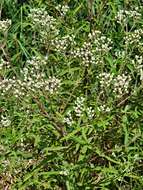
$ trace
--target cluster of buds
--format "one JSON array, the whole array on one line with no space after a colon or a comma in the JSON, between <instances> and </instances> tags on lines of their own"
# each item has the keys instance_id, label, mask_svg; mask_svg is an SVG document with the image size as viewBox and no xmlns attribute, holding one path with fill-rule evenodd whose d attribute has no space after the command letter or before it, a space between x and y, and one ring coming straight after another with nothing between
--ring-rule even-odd
<instances>
[{"instance_id":1,"label":"cluster of buds","mask_svg":"<svg viewBox=\"0 0 143 190\"><path fill-rule=\"evenodd\" d=\"M114 77L113 84L113 91L116 95L118 99L119 98L123 96L125 94L129 93L129 84L131 80L131 77L129 75L121 74L123 75L118 75L115 79Z\"/></svg>"},{"instance_id":2,"label":"cluster of buds","mask_svg":"<svg viewBox=\"0 0 143 190\"><path fill-rule=\"evenodd\" d=\"M73 122L73 120L71 112L68 112L65 118L64 119L64 123L65 123L70 126L72 126Z\"/></svg>"},{"instance_id":3,"label":"cluster of buds","mask_svg":"<svg viewBox=\"0 0 143 190\"><path fill-rule=\"evenodd\" d=\"M136 55L135 58L135 60L132 60L132 62L137 70L137 72L138 72L140 76L140 80L143 81L143 57L141 56Z\"/></svg>"},{"instance_id":4,"label":"cluster of buds","mask_svg":"<svg viewBox=\"0 0 143 190\"><path fill-rule=\"evenodd\" d=\"M112 110L107 106L105 104L103 105L102 105L98 107L98 111L102 113L109 112Z\"/></svg>"},{"instance_id":5,"label":"cluster of buds","mask_svg":"<svg viewBox=\"0 0 143 190\"><path fill-rule=\"evenodd\" d=\"M11 125L11 121L8 116L3 116L2 114L1 118L0 123L2 127L9 127Z\"/></svg>"},{"instance_id":6,"label":"cluster of buds","mask_svg":"<svg viewBox=\"0 0 143 190\"><path fill-rule=\"evenodd\" d=\"M109 73L105 72L104 72L100 74L99 74L98 78L99 78L100 87L102 88L106 88L105 89L110 87L111 84L113 79L113 75Z\"/></svg>"},{"instance_id":7,"label":"cluster of buds","mask_svg":"<svg viewBox=\"0 0 143 190\"><path fill-rule=\"evenodd\" d=\"M101 35L103 34L99 31L91 31L93 32L89 33L88 38L89 38L88 41L83 43L82 47L77 47L79 48L74 49L71 51L71 55L75 58L80 58L83 64L83 65L88 66L92 64L95 64L102 63L101 59L101 55L99 59L99 56L97 55L106 54L112 49L112 43L111 39L106 37L107 36Z\"/></svg>"},{"instance_id":8,"label":"cluster of buds","mask_svg":"<svg viewBox=\"0 0 143 190\"><path fill-rule=\"evenodd\" d=\"M106 90L107 88L113 90L113 92L118 98L127 93L129 93L128 88L129 90L129 84L131 80L131 77L128 75L123 74L119 75L116 76L116 77L109 73L103 73L101 74L100 74L98 78L100 79L99 81L101 89L102 89L103 92L104 88Z\"/></svg>"},{"instance_id":9,"label":"cluster of buds","mask_svg":"<svg viewBox=\"0 0 143 190\"><path fill-rule=\"evenodd\" d=\"M117 51L115 52L115 56L118 58L124 58L126 56L126 52L123 50L121 51Z\"/></svg>"},{"instance_id":10,"label":"cluster of buds","mask_svg":"<svg viewBox=\"0 0 143 190\"><path fill-rule=\"evenodd\" d=\"M91 119L95 116L95 112L93 108L91 106L89 107L88 107L86 111L87 113L88 118Z\"/></svg>"},{"instance_id":11,"label":"cluster of buds","mask_svg":"<svg viewBox=\"0 0 143 190\"><path fill-rule=\"evenodd\" d=\"M57 92L61 85L61 80L56 78L57 77L49 77L45 82L44 87L45 85L45 90L49 92L51 94L53 94Z\"/></svg>"},{"instance_id":12,"label":"cluster of buds","mask_svg":"<svg viewBox=\"0 0 143 190\"><path fill-rule=\"evenodd\" d=\"M124 37L125 45L141 44L140 43L140 41L143 35L143 30L141 29L137 29L139 30L135 30L135 31L131 33L126 33L128 34Z\"/></svg>"},{"instance_id":13,"label":"cluster of buds","mask_svg":"<svg viewBox=\"0 0 143 190\"><path fill-rule=\"evenodd\" d=\"M69 10L69 6L68 5L64 5L58 4L60 5L56 6L56 9L59 11L60 15L64 17L67 13Z\"/></svg>"},{"instance_id":14,"label":"cluster of buds","mask_svg":"<svg viewBox=\"0 0 143 190\"><path fill-rule=\"evenodd\" d=\"M39 57L32 57L32 59L31 60L27 60L26 65L27 66L32 68L33 67L35 68L33 69L39 70L40 67L42 66L42 67L47 64L46 60L42 59Z\"/></svg>"},{"instance_id":15,"label":"cluster of buds","mask_svg":"<svg viewBox=\"0 0 143 190\"><path fill-rule=\"evenodd\" d=\"M94 108L90 106L88 108L86 105L85 98L83 97L77 97L76 101L74 103L73 109L72 113L71 111L68 112L64 118L63 122L70 126L72 126L74 122L74 118L75 116L79 118L80 117L82 117L85 113L85 116L87 116L89 120L94 118L95 114L95 112Z\"/></svg>"},{"instance_id":16,"label":"cluster of buds","mask_svg":"<svg viewBox=\"0 0 143 190\"><path fill-rule=\"evenodd\" d=\"M41 8L33 8L35 9L31 9L29 15L28 14L28 19L30 19L35 28L39 30L38 31L41 37L40 41L43 43L47 43L47 38L48 40L51 36L53 37L54 35L54 37L58 35L59 34L59 30L57 24L57 20L52 16L50 16L46 10Z\"/></svg>"},{"instance_id":17,"label":"cluster of buds","mask_svg":"<svg viewBox=\"0 0 143 190\"><path fill-rule=\"evenodd\" d=\"M1 59L0 64L0 72L2 70L3 71L5 69L9 69L10 67L10 63L9 62L4 60L5 59Z\"/></svg>"},{"instance_id":18,"label":"cluster of buds","mask_svg":"<svg viewBox=\"0 0 143 190\"><path fill-rule=\"evenodd\" d=\"M32 60L28 60L25 67L21 70L21 74L22 76L18 79L14 76L13 78L9 79L4 78L4 79L0 81L0 90L2 91L2 95L3 95L8 92L13 94L16 97L20 97L30 94L27 92L37 93L35 92L41 91L41 92L45 91L49 93L49 94L53 94L57 92L59 87L61 83L60 80L55 77L51 77L47 78L46 75L45 67L44 66L48 63L44 60L42 60L38 57L33 57L33 59Z\"/></svg>"},{"instance_id":19,"label":"cluster of buds","mask_svg":"<svg viewBox=\"0 0 143 190\"><path fill-rule=\"evenodd\" d=\"M26 86L27 86L28 90L31 90L35 92L35 91L39 90L43 90L47 91L51 94L56 93L56 92L60 86L61 83L60 80L55 77L51 77L51 75L47 80L46 76L45 67L47 63L45 59L42 59L38 57L33 57L32 60L28 60L26 66L23 70L24 81Z\"/></svg>"},{"instance_id":20,"label":"cluster of buds","mask_svg":"<svg viewBox=\"0 0 143 190\"><path fill-rule=\"evenodd\" d=\"M95 62L95 58L96 60L94 53L93 55L92 45L91 43L85 42L84 42L83 46L80 48L74 49L76 50L71 51L71 55L75 58L80 58L83 64L83 65L88 66L91 64L94 64Z\"/></svg>"},{"instance_id":21,"label":"cluster of buds","mask_svg":"<svg viewBox=\"0 0 143 190\"><path fill-rule=\"evenodd\" d=\"M33 8L35 9L31 9L29 14L28 17L29 18L30 18L33 24L37 26L37 25L43 28L48 27L52 28L54 22L55 23L56 23L56 19L55 19L47 13L48 12L44 10L46 9L37 8Z\"/></svg>"},{"instance_id":22,"label":"cluster of buds","mask_svg":"<svg viewBox=\"0 0 143 190\"><path fill-rule=\"evenodd\" d=\"M84 106L85 98L83 97L77 97L77 98L75 102L74 110L77 117L81 117L84 111Z\"/></svg>"},{"instance_id":23,"label":"cluster of buds","mask_svg":"<svg viewBox=\"0 0 143 190\"><path fill-rule=\"evenodd\" d=\"M116 22L122 24L127 22L128 19L132 19L137 20L141 18L141 15L138 11L138 9L134 10L133 11L131 10L132 11L125 10L120 10L118 11L116 17L115 15L115 19L118 21Z\"/></svg>"},{"instance_id":24,"label":"cluster of buds","mask_svg":"<svg viewBox=\"0 0 143 190\"><path fill-rule=\"evenodd\" d=\"M91 32L91 34L90 32L88 36L90 40L90 44L91 42L95 53L103 53L105 54L109 52L112 48L112 43L113 43L111 39L103 35L102 35L101 31L95 31L97 30Z\"/></svg>"},{"instance_id":25,"label":"cluster of buds","mask_svg":"<svg viewBox=\"0 0 143 190\"><path fill-rule=\"evenodd\" d=\"M6 32L9 28L10 27L12 22L10 21L12 20L7 19L5 20L0 21L0 32Z\"/></svg>"},{"instance_id":26,"label":"cluster of buds","mask_svg":"<svg viewBox=\"0 0 143 190\"><path fill-rule=\"evenodd\" d=\"M6 94L14 95L16 97L20 97L18 96L22 97L20 96L25 96L25 87L22 82L21 80L16 79L16 77L13 77L9 79L5 78L0 81L0 87L1 95L4 96Z\"/></svg>"},{"instance_id":27,"label":"cluster of buds","mask_svg":"<svg viewBox=\"0 0 143 190\"><path fill-rule=\"evenodd\" d=\"M61 37L62 38L57 37L52 40L51 41L51 45L55 48L53 49L60 53L65 53L68 48L75 44L74 37L73 35L69 36L68 34L67 36Z\"/></svg>"}]
</instances>

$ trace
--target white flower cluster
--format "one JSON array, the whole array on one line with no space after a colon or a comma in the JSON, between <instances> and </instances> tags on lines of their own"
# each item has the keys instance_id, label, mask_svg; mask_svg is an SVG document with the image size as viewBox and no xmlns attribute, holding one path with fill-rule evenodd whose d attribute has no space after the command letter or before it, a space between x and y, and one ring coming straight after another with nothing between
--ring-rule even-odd
<instances>
[{"instance_id":1,"label":"white flower cluster","mask_svg":"<svg viewBox=\"0 0 143 190\"><path fill-rule=\"evenodd\" d=\"M94 53L93 55L92 45L91 43L85 42L84 42L83 46L80 48L74 49L76 50L71 51L71 55L75 58L79 58L83 61L82 62L85 66L89 66L89 64L94 64L95 62L95 58L96 60Z\"/></svg>"},{"instance_id":2,"label":"white flower cluster","mask_svg":"<svg viewBox=\"0 0 143 190\"><path fill-rule=\"evenodd\" d=\"M140 41L142 37L143 33L143 29L137 29L139 30L135 30L135 31L131 33L126 33L128 34L124 37L125 45L141 44L140 43Z\"/></svg>"},{"instance_id":3,"label":"white flower cluster","mask_svg":"<svg viewBox=\"0 0 143 190\"><path fill-rule=\"evenodd\" d=\"M9 127L11 125L11 121L8 116L3 116L2 114L1 118L0 123L2 127Z\"/></svg>"},{"instance_id":4,"label":"white flower cluster","mask_svg":"<svg viewBox=\"0 0 143 190\"><path fill-rule=\"evenodd\" d=\"M12 23L10 19L8 19L0 21L0 31L2 32L6 32L11 25L11 23Z\"/></svg>"},{"instance_id":5,"label":"white flower cluster","mask_svg":"<svg viewBox=\"0 0 143 190\"><path fill-rule=\"evenodd\" d=\"M65 16L69 10L69 6L68 5L64 5L58 4L60 5L56 6L56 9L59 11L61 16Z\"/></svg>"},{"instance_id":6,"label":"white flower cluster","mask_svg":"<svg viewBox=\"0 0 143 190\"><path fill-rule=\"evenodd\" d=\"M111 110L109 107L104 104L98 107L98 111L103 113L106 112L110 112Z\"/></svg>"},{"instance_id":7,"label":"white flower cluster","mask_svg":"<svg viewBox=\"0 0 143 190\"><path fill-rule=\"evenodd\" d=\"M74 112L69 111L64 118L63 122L70 126L72 126L72 125L74 122L73 118L75 117L75 116L79 118L80 117L82 117L84 113L85 113L88 118L89 119L93 119L94 115L95 117L95 112L93 108L94 107L89 106L91 107L87 107L85 103L85 98L83 97L77 97L76 101L74 102L73 111Z\"/></svg>"},{"instance_id":8,"label":"white flower cluster","mask_svg":"<svg viewBox=\"0 0 143 190\"><path fill-rule=\"evenodd\" d=\"M45 85L45 90L49 92L51 94L53 94L57 92L61 84L61 80L56 78L57 77L49 77L49 79L45 81L44 87Z\"/></svg>"},{"instance_id":9,"label":"white flower cluster","mask_svg":"<svg viewBox=\"0 0 143 190\"><path fill-rule=\"evenodd\" d=\"M106 88L110 87L111 84L113 79L113 75L109 73L105 72L104 72L100 74L99 74L98 78L99 78L100 87L102 88Z\"/></svg>"},{"instance_id":10,"label":"white flower cluster","mask_svg":"<svg viewBox=\"0 0 143 190\"><path fill-rule=\"evenodd\" d=\"M69 171L67 170L63 170L65 171L60 171L60 175L68 176L69 175Z\"/></svg>"},{"instance_id":11,"label":"white flower cluster","mask_svg":"<svg viewBox=\"0 0 143 190\"><path fill-rule=\"evenodd\" d=\"M143 62L143 57L138 55L135 55L135 60L138 64L139 68L141 66L142 68L143 65L141 65Z\"/></svg>"},{"instance_id":12,"label":"white flower cluster","mask_svg":"<svg viewBox=\"0 0 143 190\"><path fill-rule=\"evenodd\" d=\"M122 75L117 75L116 78L113 79L113 92L115 93L118 98L122 97L123 94L124 96L124 94L129 92L128 88L129 90L129 84L131 80L131 77L129 75L121 74Z\"/></svg>"},{"instance_id":13,"label":"white flower cluster","mask_svg":"<svg viewBox=\"0 0 143 190\"><path fill-rule=\"evenodd\" d=\"M35 9L31 9L29 14L28 17L32 22L35 27L39 29L39 33L41 36L41 42L44 42L45 43L47 39L48 36L49 38L49 34L52 35L57 36L59 33L59 29L57 27L57 23L56 19L52 16L49 15L45 9L39 8L33 8Z\"/></svg>"},{"instance_id":14,"label":"white flower cluster","mask_svg":"<svg viewBox=\"0 0 143 190\"><path fill-rule=\"evenodd\" d=\"M44 67L47 63L45 59L42 59L38 57L33 57L32 60L28 60L26 66L22 71L24 78L25 86L27 86L27 89L30 90L34 91L34 92L41 89L42 90L48 91L51 94L55 93L58 89L59 88L61 83L60 80L55 77L49 77L48 79L46 78L45 67Z\"/></svg>"},{"instance_id":15,"label":"white flower cluster","mask_svg":"<svg viewBox=\"0 0 143 190\"><path fill-rule=\"evenodd\" d=\"M86 111L87 113L88 118L91 119L94 117L95 113L94 109L92 107L88 107Z\"/></svg>"},{"instance_id":16,"label":"white flower cluster","mask_svg":"<svg viewBox=\"0 0 143 190\"><path fill-rule=\"evenodd\" d=\"M115 56L118 58L124 58L126 56L126 52L124 50L120 51L119 50L115 52Z\"/></svg>"},{"instance_id":17,"label":"white flower cluster","mask_svg":"<svg viewBox=\"0 0 143 190\"><path fill-rule=\"evenodd\" d=\"M72 126L73 122L72 116L71 112L68 112L66 116L67 117L65 117L63 122L70 126Z\"/></svg>"},{"instance_id":18,"label":"white flower cluster","mask_svg":"<svg viewBox=\"0 0 143 190\"><path fill-rule=\"evenodd\" d=\"M105 89L109 88L114 91L112 92L115 93L118 98L122 96L122 94L123 96L125 92L126 93L130 92L128 91L130 80L131 82L131 77L128 75L123 74L119 75L118 74L115 78L112 74L104 72L105 73L100 74L98 78L99 78L99 80L100 86L102 90Z\"/></svg>"},{"instance_id":19,"label":"white flower cluster","mask_svg":"<svg viewBox=\"0 0 143 190\"><path fill-rule=\"evenodd\" d=\"M141 56L136 55L135 58L135 60L132 60L132 62L137 70L137 72L138 72L140 76L140 80L143 81L143 57Z\"/></svg>"},{"instance_id":20,"label":"white flower cluster","mask_svg":"<svg viewBox=\"0 0 143 190\"><path fill-rule=\"evenodd\" d=\"M102 35L100 31L94 31L90 33L89 32L88 39L89 37L88 42L84 42L82 46L82 47L79 48L79 47L71 51L71 55L75 58L80 58L82 62L85 66L89 66L91 64L97 64L102 63L101 58L101 56L97 56L101 54L101 53L104 54L108 53L112 48L112 43L111 39L107 38L106 36Z\"/></svg>"},{"instance_id":21,"label":"white flower cluster","mask_svg":"<svg viewBox=\"0 0 143 190\"><path fill-rule=\"evenodd\" d=\"M4 59L1 58L0 65L0 71L5 69L9 69L10 67L10 63L9 62L4 60Z\"/></svg>"},{"instance_id":22,"label":"white flower cluster","mask_svg":"<svg viewBox=\"0 0 143 190\"><path fill-rule=\"evenodd\" d=\"M77 97L77 98L75 102L74 110L77 117L81 117L83 113L84 109L84 105L85 99L84 97Z\"/></svg>"},{"instance_id":23,"label":"white flower cluster","mask_svg":"<svg viewBox=\"0 0 143 190\"><path fill-rule=\"evenodd\" d=\"M57 37L52 40L51 39L51 44L54 48L54 50L58 51L60 53L65 53L65 52L67 49L68 48L74 44L75 44L74 37L73 35L69 36L68 34L67 36L61 37L62 38Z\"/></svg>"},{"instance_id":24,"label":"white flower cluster","mask_svg":"<svg viewBox=\"0 0 143 190\"><path fill-rule=\"evenodd\" d=\"M88 35L89 39L93 40L94 39L99 37L99 35L100 37L102 33L100 33L102 32L98 30L95 30L91 31Z\"/></svg>"},{"instance_id":25,"label":"white flower cluster","mask_svg":"<svg viewBox=\"0 0 143 190\"><path fill-rule=\"evenodd\" d=\"M136 10L129 10L131 11L125 10L120 10L118 11L116 17L115 15L115 19L116 19L118 23L123 24L121 23L126 23L128 19L132 19L137 20L141 18L141 14L139 13L137 7Z\"/></svg>"},{"instance_id":26,"label":"white flower cluster","mask_svg":"<svg viewBox=\"0 0 143 190\"><path fill-rule=\"evenodd\" d=\"M52 27L53 23L57 22L56 21L56 19L55 19L47 13L48 12L44 10L46 9L38 8L33 8L35 9L31 9L29 14L28 17L33 21L31 22L35 25L37 25L43 28L44 27Z\"/></svg>"},{"instance_id":27,"label":"white flower cluster","mask_svg":"<svg viewBox=\"0 0 143 190\"><path fill-rule=\"evenodd\" d=\"M91 34L90 32L88 36L91 41L90 43L92 43L94 48L95 48L95 53L108 53L112 48L112 43L113 43L111 39L103 35L102 35L101 31L95 31L97 30L91 32Z\"/></svg>"},{"instance_id":28,"label":"white flower cluster","mask_svg":"<svg viewBox=\"0 0 143 190\"><path fill-rule=\"evenodd\" d=\"M56 93L61 84L60 80L55 77L51 77L47 78L46 75L46 73L43 66L44 66L47 64L45 60L41 60L41 58L37 57L33 57L33 59L32 60L28 60L25 67L21 70L21 75L23 76L19 79L18 80L15 76L11 79L4 79L0 81L0 90L2 91L2 95L3 95L8 92L11 92L15 97L19 97L24 96L27 94L28 96L28 91L30 91L33 93L35 93L39 91L45 91L51 94Z\"/></svg>"},{"instance_id":29,"label":"white flower cluster","mask_svg":"<svg viewBox=\"0 0 143 190\"><path fill-rule=\"evenodd\" d=\"M23 96L25 95L25 89L23 85L22 86L22 81L17 79L14 77L10 79L4 78L4 79L0 81L0 87L1 95L3 95L3 96L8 93L8 94L11 93L16 97Z\"/></svg>"}]
</instances>

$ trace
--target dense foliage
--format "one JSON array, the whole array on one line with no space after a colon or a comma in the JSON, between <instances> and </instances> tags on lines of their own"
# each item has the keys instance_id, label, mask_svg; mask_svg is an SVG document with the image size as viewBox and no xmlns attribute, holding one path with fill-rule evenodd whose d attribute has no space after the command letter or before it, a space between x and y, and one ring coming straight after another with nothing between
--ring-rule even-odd
<instances>
[{"instance_id":1,"label":"dense foliage","mask_svg":"<svg viewBox=\"0 0 143 190\"><path fill-rule=\"evenodd\" d=\"M61 1L51 0L47 1L39 0L0 0L0 7L0 189L7 190L93 190L97 189L108 190L143 190L143 79L143 12L142 1L132 0L125 1L113 0L106 1L96 0L65 0Z\"/></svg>"}]
</instances>

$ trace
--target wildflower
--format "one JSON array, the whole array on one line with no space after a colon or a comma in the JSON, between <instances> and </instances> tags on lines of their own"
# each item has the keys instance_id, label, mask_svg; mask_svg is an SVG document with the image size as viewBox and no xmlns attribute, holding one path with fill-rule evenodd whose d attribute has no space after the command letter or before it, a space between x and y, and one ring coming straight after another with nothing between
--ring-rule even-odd
<instances>
[{"instance_id":1,"label":"wildflower","mask_svg":"<svg viewBox=\"0 0 143 190\"><path fill-rule=\"evenodd\" d=\"M60 171L60 175L62 175L66 176L70 173L69 172L68 170L63 170L65 171Z\"/></svg>"},{"instance_id":2,"label":"wildflower","mask_svg":"<svg viewBox=\"0 0 143 190\"><path fill-rule=\"evenodd\" d=\"M72 46L74 43L75 45L74 36L75 35L66 35L68 36L60 37L61 38L57 37L52 40L51 41L51 46L54 47L54 50L60 53L65 53L67 49L68 48Z\"/></svg>"},{"instance_id":3,"label":"wildflower","mask_svg":"<svg viewBox=\"0 0 143 190\"><path fill-rule=\"evenodd\" d=\"M111 110L109 107L104 104L100 106L99 105L98 110L100 112L110 112Z\"/></svg>"},{"instance_id":4,"label":"wildflower","mask_svg":"<svg viewBox=\"0 0 143 190\"><path fill-rule=\"evenodd\" d=\"M131 62L134 64L136 65L134 65L137 70L137 71L140 76L140 79L142 82L143 78L143 57L141 56L136 55L135 58L136 59Z\"/></svg>"},{"instance_id":5,"label":"wildflower","mask_svg":"<svg viewBox=\"0 0 143 190\"><path fill-rule=\"evenodd\" d=\"M2 32L6 32L11 25L11 20L9 19L4 20L0 21L0 31Z\"/></svg>"},{"instance_id":6,"label":"wildflower","mask_svg":"<svg viewBox=\"0 0 143 190\"><path fill-rule=\"evenodd\" d=\"M82 62L83 65L88 66L92 64L102 63L101 58L101 57L99 58L100 53L104 54L108 53L111 49L112 47L112 43L111 39L108 38L103 35L102 35L100 31L92 31L92 32L88 34L88 38L89 38L87 42L84 42L82 46L72 50L71 53L71 55L75 58L80 58Z\"/></svg>"},{"instance_id":7,"label":"wildflower","mask_svg":"<svg viewBox=\"0 0 143 190\"><path fill-rule=\"evenodd\" d=\"M47 37L48 39L50 33L50 37L52 35L57 36L59 33L59 29L57 27L57 23L56 19L52 16L50 16L46 10L41 8L33 8L35 9L31 9L29 15L28 14L28 19L30 19L35 28L38 28L38 31L41 37L41 41L42 43L46 43L47 41Z\"/></svg>"},{"instance_id":8,"label":"wildflower","mask_svg":"<svg viewBox=\"0 0 143 190\"><path fill-rule=\"evenodd\" d=\"M106 88L110 87L111 84L113 79L113 75L109 73L104 72L100 74L99 74L98 78L99 78L100 87L102 88Z\"/></svg>"},{"instance_id":9,"label":"wildflower","mask_svg":"<svg viewBox=\"0 0 143 190\"><path fill-rule=\"evenodd\" d=\"M116 16L115 17L116 21L117 19L117 23L121 23L120 24L128 22L127 21L127 19L132 19L137 20L141 18L141 15L136 8L136 10L129 10L131 11L121 9L121 10L118 11Z\"/></svg>"},{"instance_id":10,"label":"wildflower","mask_svg":"<svg viewBox=\"0 0 143 190\"><path fill-rule=\"evenodd\" d=\"M112 42L113 44L112 40L104 35L99 31L91 31L93 32L89 33L89 36L88 34L90 41L91 39L92 46L94 47L93 50L95 47L95 52L98 53L105 53L109 52L112 48Z\"/></svg>"},{"instance_id":11,"label":"wildflower","mask_svg":"<svg viewBox=\"0 0 143 190\"><path fill-rule=\"evenodd\" d=\"M1 119L1 125L4 127L9 127L11 125L11 121L10 121L9 117L3 116L2 114Z\"/></svg>"},{"instance_id":12,"label":"wildflower","mask_svg":"<svg viewBox=\"0 0 143 190\"><path fill-rule=\"evenodd\" d=\"M88 107L87 110L87 115L89 119L92 119L94 117L95 113L93 108L92 107Z\"/></svg>"},{"instance_id":13,"label":"wildflower","mask_svg":"<svg viewBox=\"0 0 143 190\"><path fill-rule=\"evenodd\" d=\"M32 21L34 25L39 25L41 27L47 27L47 26L51 27L53 23L54 22L56 21L53 17L48 15L47 11L44 10L46 9L37 8L33 8L35 9L31 9L29 14L28 16Z\"/></svg>"},{"instance_id":14,"label":"wildflower","mask_svg":"<svg viewBox=\"0 0 143 190\"><path fill-rule=\"evenodd\" d=\"M83 113L84 109L84 104L85 98L83 97L77 97L76 101L75 102L74 110L77 117L81 117Z\"/></svg>"},{"instance_id":15,"label":"wildflower","mask_svg":"<svg viewBox=\"0 0 143 190\"><path fill-rule=\"evenodd\" d=\"M56 6L56 9L60 12L61 16L65 16L69 10L69 6L67 5L62 5L58 4L60 5Z\"/></svg>"},{"instance_id":16,"label":"wildflower","mask_svg":"<svg viewBox=\"0 0 143 190\"><path fill-rule=\"evenodd\" d=\"M143 29L139 29L137 30L133 31L135 32L127 33L125 37L124 36L125 45L129 45L138 44L139 46L141 38L143 35Z\"/></svg>"},{"instance_id":17,"label":"wildflower","mask_svg":"<svg viewBox=\"0 0 143 190\"><path fill-rule=\"evenodd\" d=\"M10 63L9 62L4 60L4 59L1 58L0 66L0 70L6 69L10 68Z\"/></svg>"},{"instance_id":18,"label":"wildflower","mask_svg":"<svg viewBox=\"0 0 143 190\"><path fill-rule=\"evenodd\" d=\"M85 42L81 48L77 48L77 49L71 51L71 55L75 58L80 58L82 60L82 64L86 66L90 66L88 65L93 64L95 63L95 59L96 59L93 51L92 50L92 44L90 43Z\"/></svg>"},{"instance_id":19,"label":"wildflower","mask_svg":"<svg viewBox=\"0 0 143 190\"><path fill-rule=\"evenodd\" d=\"M48 79L46 76L45 70L45 66L47 63L45 59L41 59L38 57L33 57L32 59L27 61L25 66L22 70L21 68L21 75L20 79L18 79L15 77L8 79L5 78L0 81L0 90L2 91L2 95L4 95L6 93L11 92L16 98L21 97L23 97L29 93L29 92L36 93L39 91L48 91L48 93L52 94L57 93L59 86L60 88L61 83L60 79L58 79L55 77L51 77L51 75Z\"/></svg>"},{"instance_id":20,"label":"wildflower","mask_svg":"<svg viewBox=\"0 0 143 190\"><path fill-rule=\"evenodd\" d=\"M127 53L123 50L124 51L117 51L115 52L115 56L118 58L124 58L126 54Z\"/></svg>"},{"instance_id":21,"label":"wildflower","mask_svg":"<svg viewBox=\"0 0 143 190\"><path fill-rule=\"evenodd\" d=\"M72 116L70 112L69 111L64 119L64 123L65 123L70 126L72 126L73 122Z\"/></svg>"},{"instance_id":22,"label":"wildflower","mask_svg":"<svg viewBox=\"0 0 143 190\"><path fill-rule=\"evenodd\" d=\"M131 80L131 77L129 75L121 74L123 75L118 75L115 79L114 77L113 84L113 92L117 95L115 96L120 97L125 93L129 93L129 89L128 91L129 87L129 84Z\"/></svg>"},{"instance_id":23,"label":"wildflower","mask_svg":"<svg viewBox=\"0 0 143 190\"><path fill-rule=\"evenodd\" d=\"M61 80L56 78L57 77L49 77L49 79L45 81L45 90L47 91L51 94L56 93L56 92L60 86L61 84Z\"/></svg>"}]
</instances>

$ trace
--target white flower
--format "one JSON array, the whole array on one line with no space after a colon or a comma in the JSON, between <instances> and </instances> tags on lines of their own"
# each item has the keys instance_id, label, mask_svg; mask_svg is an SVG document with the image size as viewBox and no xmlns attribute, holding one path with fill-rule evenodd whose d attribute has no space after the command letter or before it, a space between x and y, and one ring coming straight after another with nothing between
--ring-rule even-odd
<instances>
[{"instance_id":1,"label":"white flower","mask_svg":"<svg viewBox=\"0 0 143 190\"><path fill-rule=\"evenodd\" d=\"M141 18L141 15L138 11L138 9L134 10L128 10L130 11L126 10L122 10L122 9L118 11L116 17L115 15L115 20L116 18L117 22L121 24L126 22L128 18L131 18L137 20Z\"/></svg>"},{"instance_id":2,"label":"white flower","mask_svg":"<svg viewBox=\"0 0 143 190\"><path fill-rule=\"evenodd\" d=\"M123 75L118 75L116 76L118 77L114 78L113 83L113 91L116 95L118 97L122 97L120 96L124 95L124 93L128 93L130 91L128 91L130 80L131 82L131 78L130 75L121 74Z\"/></svg>"},{"instance_id":3,"label":"white flower","mask_svg":"<svg viewBox=\"0 0 143 190\"><path fill-rule=\"evenodd\" d=\"M137 70L137 71L140 76L140 79L142 82L143 78L143 57L141 56L136 55L135 58L135 60L133 60L133 65L134 63L136 68ZM137 64L135 64L135 63L136 63Z\"/></svg>"},{"instance_id":4,"label":"white flower","mask_svg":"<svg viewBox=\"0 0 143 190\"><path fill-rule=\"evenodd\" d=\"M11 20L9 19L4 20L0 21L0 31L4 32L8 30L8 29L11 25Z\"/></svg>"},{"instance_id":5,"label":"white flower","mask_svg":"<svg viewBox=\"0 0 143 190\"><path fill-rule=\"evenodd\" d=\"M45 81L45 89L47 92L48 90L50 94L56 93L58 89L61 85L61 80L56 78L57 77L49 77L49 79Z\"/></svg>"},{"instance_id":6,"label":"white flower","mask_svg":"<svg viewBox=\"0 0 143 190\"><path fill-rule=\"evenodd\" d=\"M72 116L70 112L69 111L64 119L64 123L65 123L70 126L72 126L73 122Z\"/></svg>"},{"instance_id":7,"label":"white flower","mask_svg":"<svg viewBox=\"0 0 143 190\"><path fill-rule=\"evenodd\" d=\"M10 63L9 62L4 60L4 59L1 58L0 65L0 70L2 70L10 68Z\"/></svg>"},{"instance_id":8,"label":"white flower","mask_svg":"<svg viewBox=\"0 0 143 190\"><path fill-rule=\"evenodd\" d=\"M112 85L113 75L109 73L103 72L104 73L100 73L98 77L99 79L100 87L102 88L106 88L110 87L111 83Z\"/></svg>"},{"instance_id":9,"label":"white flower","mask_svg":"<svg viewBox=\"0 0 143 190\"><path fill-rule=\"evenodd\" d=\"M56 6L56 9L60 12L61 16L65 16L69 9L69 6L67 5L63 5L63 6L59 4L60 5Z\"/></svg>"},{"instance_id":10,"label":"white flower","mask_svg":"<svg viewBox=\"0 0 143 190\"><path fill-rule=\"evenodd\" d=\"M2 114L1 119L1 125L5 127L9 127L11 125L11 121L10 121L9 117L3 116Z\"/></svg>"},{"instance_id":11,"label":"white flower","mask_svg":"<svg viewBox=\"0 0 143 190\"><path fill-rule=\"evenodd\" d=\"M110 112L112 110L104 104L100 106L99 105L98 110L100 112Z\"/></svg>"},{"instance_id":12,"label":"white flower","mask_svg":"<svg viewBox=\"0 0 143 190\"><path fill-rule=\"evenodd\" d=\"M95 113L94 109L92 107L88 107L87 110L87 117L88 115L89 119L92 119L94 117Z\"/></svg>"},{"instance_id":13,"label":"white flower","mask_svg":"<svg viewBox=\"0 0 143 190\"><path fill-rule=\"evenodd\" d=\"M127 33L125 37L124 36L125 45L139 44L138 45L140 44L140 40L143 34L143 29L139 29L137 30L136 30L132 32Z\"/></svg>"},{"instance_id":14,"label":"white flower","mask_svg":"<svg viewBox=\"0 0 143 190\"><path fill-rule=\"evenodd\" d=\"M68 176L67 175L69 174L68 170L63 170L65 171L60 171L60 175Z\"/></svg>"},{"instance_id":15,"label":"white flower","mask_svg":"<svg viewBox=\"0 0 143 190\"><path fill-rule=\"evenodd\" d=\"M48 38L52 36L56 36L60 33L59 32L57 21L53 16L50 16L46 10L41 8L33 8L35 9L31 9L29 15L28 14L28 19L30 19L32 23L36 30L37 28L40 35L40 41L45 44L46 42L47 44L47 38Z\"/></svg>"},{"instance_id":16,"label":"white flower","mask_svg":"<svg viewBox=\"0 0 143 190\"><path fill-rule=\"evenodd\" d=\"M77 117L81 117L84 111L84 104L85 98L83 97L77 97L76 101L75 102L74 110L76 114Z\"/></svg>"}]
</instances>

